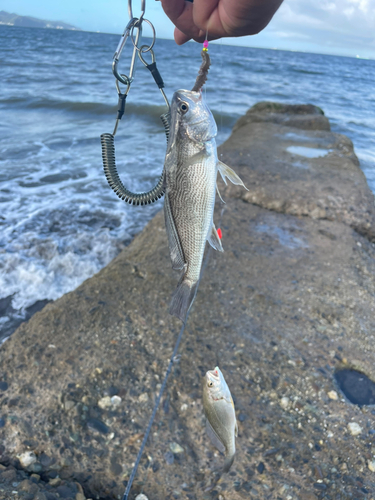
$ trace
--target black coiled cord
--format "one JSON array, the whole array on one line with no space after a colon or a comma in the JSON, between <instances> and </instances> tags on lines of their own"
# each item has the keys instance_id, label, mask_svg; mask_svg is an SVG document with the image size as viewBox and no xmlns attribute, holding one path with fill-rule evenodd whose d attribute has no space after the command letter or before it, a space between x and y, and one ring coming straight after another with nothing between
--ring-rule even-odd
<instances>
[{"instance_id":1,"label":"black coiled cord","mask_svg":"<svg viewBox=\"0 0 375 500\"><path fill-rule=\"evenodd\" d=\"M109 133L103 133L101 137L103 167L106 178L110 186L119 198L132 205L147 205L155 202L164 195L164 169L155 187L148 192L134 193L127 189L123 184L118 174L115 159L115 154L114 135ZM168 143L169 135L169 114L160 115L165 129L166 138Z\"/></svg>"}]
</instances>

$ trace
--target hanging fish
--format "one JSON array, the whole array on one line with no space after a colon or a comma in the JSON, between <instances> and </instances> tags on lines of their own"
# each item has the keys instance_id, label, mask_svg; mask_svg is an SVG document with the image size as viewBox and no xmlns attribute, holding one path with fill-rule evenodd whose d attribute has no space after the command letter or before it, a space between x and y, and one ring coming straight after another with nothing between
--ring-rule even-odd
<instances>
[{"instance_id":1,"label":"hanging fish","mask_svg":"<svg viewBox=\"0 0 375 500\"><path fill-rule=\"evenodd\" d=\"M224 463L223 472L228 472L234 460L235 452L235 438L238 434L238 429L233 400L230 391L222 373L218 367L214 367L216 369L207 371L203 381L203 406L207 421L206 422L207 432L213 443L221 452L225 453L226 458Z\"/></svg>"},{"instance_id":2,"label":"hanging fish","mask_svg":"<svg viewBox=\"0 0 375 500\"><path fill-rule=\"evenodd\" d=\"M173 269L183 272L172 298L169 312L184 321L187 313L193 302L197 289L206 241L216 250L223 251L222 245L213 221L217 176L218 170L226 184L226 177L234 184L245 186L236 173L226 165L218 160L215 139L217 128L213 115L204 101L200 88L205 83L210 62L207 51L202 51L203 62L193 90L179 90L174 93L171 106L170 133L165 161L165 199L164 208L165 220Z\"/></svg>"}]
</instances>

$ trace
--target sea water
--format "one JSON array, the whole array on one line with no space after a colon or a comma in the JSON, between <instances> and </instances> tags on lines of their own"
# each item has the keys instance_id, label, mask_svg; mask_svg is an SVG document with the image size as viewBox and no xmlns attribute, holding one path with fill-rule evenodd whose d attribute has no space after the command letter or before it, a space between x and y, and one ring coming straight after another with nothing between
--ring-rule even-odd
<instances>
[{"instance_id":1,"label":"sea water","mask_svg":"<svg viewBox=\"0 0 375 500\"><path fill-rule=\"evenodd\" d=\"M0 57L1 79L0 110L0 340L6 338L18 324L46 303L73 289L107 264L124 248L162 206L162 200L148 207L132 207L118 199L106 182L102 169L100 134L113 131L116 116L117 94L110 64L120 36L85 32L0 26ZM236 120L258 101L267 100L289 103L311 103L321 107L331 122L333 131L348 135L352 140L371 189L375 190L375 88L373 84L375 61L314 54L237 47L211 43L210 48L212 63L206 88L206 98L219 126L218 143L224 142ZM146 190L154 185L162 169L166 144L163 127L159 117L166 109L163 99L148 70L138 61L135 77L128 96L125 115L121 121L116 136L117 164L123 183L133 191ZM192 88L201 60L201 44L191 43L178 47L173 41L157 40L154 48L158 67L165 82L165 90L169 99L178 88ZM118 69L125 74L129 71L131 45L125 47Z\"/></svg>"}]
</instances>

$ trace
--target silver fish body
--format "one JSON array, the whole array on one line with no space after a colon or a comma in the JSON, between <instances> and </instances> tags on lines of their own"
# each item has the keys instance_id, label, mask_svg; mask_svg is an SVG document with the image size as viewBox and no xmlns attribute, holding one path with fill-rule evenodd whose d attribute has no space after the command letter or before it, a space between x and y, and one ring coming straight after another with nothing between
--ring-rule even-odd
<instances>
[{"instance_id":1,"label":"silver fish body","mask_svg":"<svg viewBox=\"0 0 375 500\"><path fill-rule=\"evenodd\" d=\"M165 162L165 201L164 206L165 220L173 269L184 271L171 301L170 313L184 321L187 313L194 299L200 274L206 240L217 250L223 251L213 220L218 168L223 178L227 177L236 184L244 184L230 168L218 161L215 137L217 133L216 123L211 112L204 101L201 92L180 90L174 93L171 106L170 134Z\"/></svg>"},{"instance_id":2,"label":"silver fish body","mask_svg":"<svg viewBox=\"0 0 375 500\"><path fill-rule=\"evenodd\" d=\"M223 472L228 472L234 460L235 454L235 439L238 434L238 429L233 400L230 391L222 373L218 367L207 372L204 378L203 385L203 406L207 421L207 431L214 445L221 451L225 453L225 459Z\"/></svg>"}]
</instances>

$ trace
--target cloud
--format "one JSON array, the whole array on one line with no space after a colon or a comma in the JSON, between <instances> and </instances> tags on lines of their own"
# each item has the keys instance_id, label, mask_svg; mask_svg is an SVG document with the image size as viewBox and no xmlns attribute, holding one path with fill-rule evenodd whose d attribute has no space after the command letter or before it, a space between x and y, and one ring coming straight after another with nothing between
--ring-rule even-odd
<instances>
[{"instance_id":1,"label":"cloud","mask_svg":"<svg viewBox=\"0 0 375 500\"><path fill-rule=\"evenodd\" d=\"M326 50L328 46L332 52L351 55L362 54L366 56L375 58L375 40L374 36L375 20L375 0L313 0L285 0L265 31L273 37L279 36L284 41L283 45L284 49L286 39L298 46L300 40L310 38L315 47L319 45ZM296 46L290 48L296 50ZM287 32L291 36L286 36Z\"/></svg>"}]
</instances>

